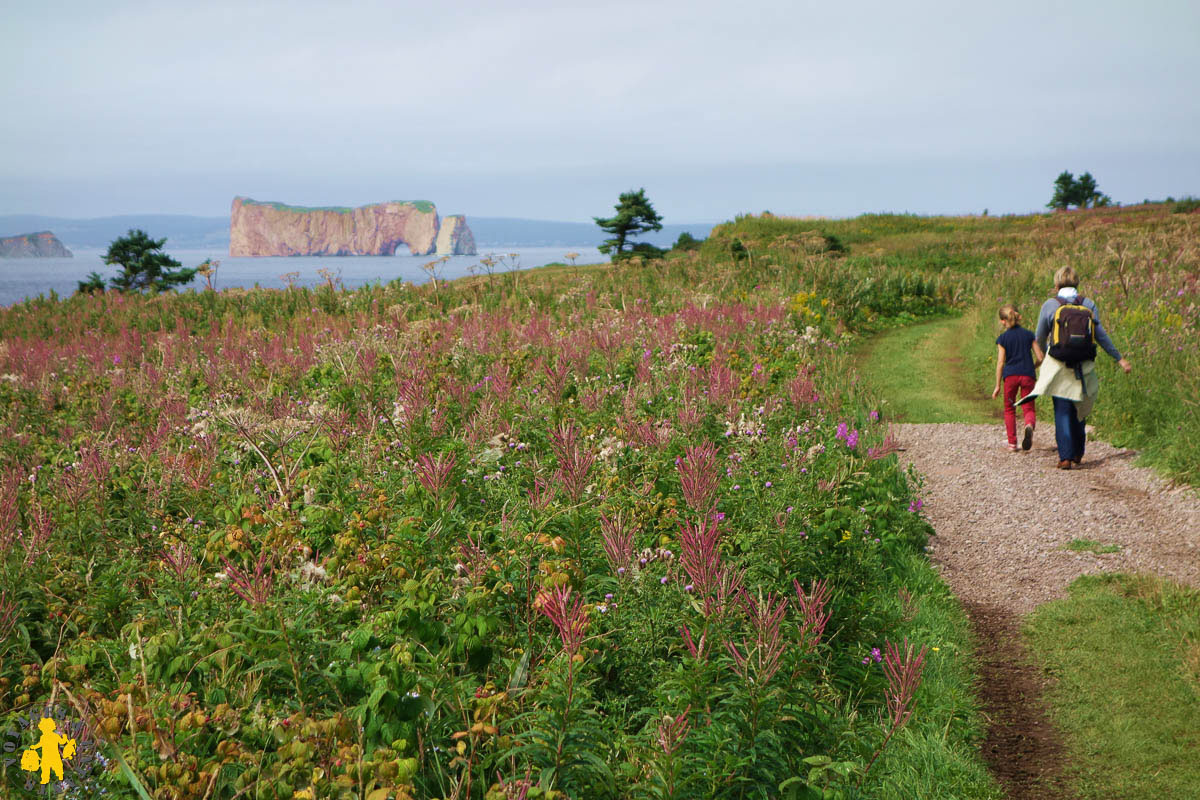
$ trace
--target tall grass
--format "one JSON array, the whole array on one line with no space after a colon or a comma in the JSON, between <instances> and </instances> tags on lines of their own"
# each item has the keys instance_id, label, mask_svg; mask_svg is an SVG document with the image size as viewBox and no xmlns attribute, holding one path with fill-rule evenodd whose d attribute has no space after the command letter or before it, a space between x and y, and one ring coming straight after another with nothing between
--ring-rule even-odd
<instances>
[{"instance_id":1,"label":"tall grass","mask_svg":"<svg viewBox=\"0 0 1200 800\"><path fill-rule=\"evenodd\" d=\"M769 216L743 218L715 229L708 246L714 254L726 252L732 239L741 242L751 260L764 259L791 242L806 243L812 251L832 236L849 246L841 273L853 282L860 275L894 272L935 281L940 298L975 319L974 329L964 333L963 352L968 381L984 394L993 379L997 309L1004 303L1015 303L1032 328L1042 302L1053 294L1053 272L1069 263L1082 275L1081 292L1097 301L1106 330L1135 367L1132 376L1120 375L1107 355L1100 354L1101 398L1089 423L1108 441L1141 451L1146 461L1174 479L1194 484L1200 481L1200 290L1200 214L1175 214L1166 204L1014 217L919 217L908 215L867 215L849 220L800 220Z\"/></svg>"}]
</instances>

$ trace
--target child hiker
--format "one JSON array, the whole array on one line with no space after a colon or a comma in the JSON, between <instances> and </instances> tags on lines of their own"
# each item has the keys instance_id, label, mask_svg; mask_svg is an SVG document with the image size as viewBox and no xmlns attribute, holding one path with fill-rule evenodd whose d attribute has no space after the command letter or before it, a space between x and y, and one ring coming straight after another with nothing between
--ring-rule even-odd
<instances>
[{"instance_id":1,"label":"child hiker","mask_svg":"<svg viewBox=\"0 0 1200 800\"><path fill-rule=\"evenodd\" d=\"M1020 315L1012 304L999 308L999 318L1005 329L996 341L998 349L995 387L991 397L996 398L1003 389L1004 403L1004 415L1009 451L1018 451L1016 432L1016 413L1014 404L1018 398L1018 390L1022 395L1028 395L1035 386L1035 367L1041 363L1044 357L1034 334L1020 325ZM1030 450L1036 420L1034 405L1031 401L1022 405L1024 426L1021 449Z\"/></svg>"}]
</instances>

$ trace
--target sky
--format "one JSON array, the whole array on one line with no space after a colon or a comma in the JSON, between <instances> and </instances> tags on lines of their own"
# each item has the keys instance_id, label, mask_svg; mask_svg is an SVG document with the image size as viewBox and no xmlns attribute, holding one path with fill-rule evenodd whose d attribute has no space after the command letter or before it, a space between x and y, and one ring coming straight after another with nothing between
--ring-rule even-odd
<instances>
[{"instance_id":1,"label":"sky","mask_svg":"<svg viewBox=\"0 0 1200 800\"><path fill-rule=\"evenodd\" d=\"M882 211L921 213L1022 213L1044 209L1059 171L1090 172L1117 203L1200 193L1200 2L1157 0L1010 0L1004 3L709 0L477 1L228 2L0 0L0 213L84 217L139 213L226 215L234 195L316 206L427 199L443 213L582 221L609 214L619 192L643 187L666 223L719 222L744 212L836 216Z\"/></svg>"}]
</instances>

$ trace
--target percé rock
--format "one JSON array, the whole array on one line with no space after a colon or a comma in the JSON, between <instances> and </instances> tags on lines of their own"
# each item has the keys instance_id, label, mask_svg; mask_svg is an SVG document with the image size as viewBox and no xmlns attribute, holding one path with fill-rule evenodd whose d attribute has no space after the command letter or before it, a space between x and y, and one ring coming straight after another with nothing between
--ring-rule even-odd
<instances>
[{"instance_id":1,"label":"perc\u00e9 rock","mask_svg":"<svg viewBox=\"0 0 1200 800\"><path fill-rule=\"evenodd\" d=\"M236 197L232 206L230 236L230 256L235 257L313 255L394 255L399 245L407 246L411 255L428 255L435 252L439 231L439 219L435 206L427 201L381 203L357 207L306 208Z\"/></svg>"},{"instance_id":2,"label":"perc\u00e9 rock","mask_svg":"<svg viewBox=\"0 0 1200 800\"><path fill-rule=\"evenodd\" d=\"M437 255L476 255L477 251L473 235L466 223L465 215L451 215L442 218L437 238L436 249Z\"/></svg>"},{"instance_id":3,"label":"perc\u00e9 rock","mask_svg":"<svg viewBox=\"0 0 1200 800\"><path fill-rule=\"evenodd\" d=\"M38 258L73 257L73 255L53 233L48 231L44 231L16 236L0 238L0 258Z\"/></svg>"}]
</instances>

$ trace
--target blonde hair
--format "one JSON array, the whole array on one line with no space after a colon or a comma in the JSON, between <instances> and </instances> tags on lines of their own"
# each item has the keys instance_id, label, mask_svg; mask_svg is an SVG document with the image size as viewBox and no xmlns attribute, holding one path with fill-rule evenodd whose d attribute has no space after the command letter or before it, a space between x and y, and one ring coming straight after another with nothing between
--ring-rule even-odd
<instances>
[{"instance_id":1,"label":"blonde hair","mask_svg":"<svg viewBox=\"0 0 1200 800\"><path fill-rule=\"evenodd\" d=\"M1006 304L999 309L999 318L1003 321L1007 322L1014 326L1020 324L1021 316L1013 304Z\"/></svg>"},{"instance_id":2,"label":"blonde hair","mask_svg":"<svg viewBox=\"0 0 1200 800\"><path fill-rule=\"evenodd\" d=\"M1077 273L1073 267L1066 265L1057 270L1054 277L1056 290L1066 287L1078 287L1079 282Z\"/></svg>"}]
</instances>

